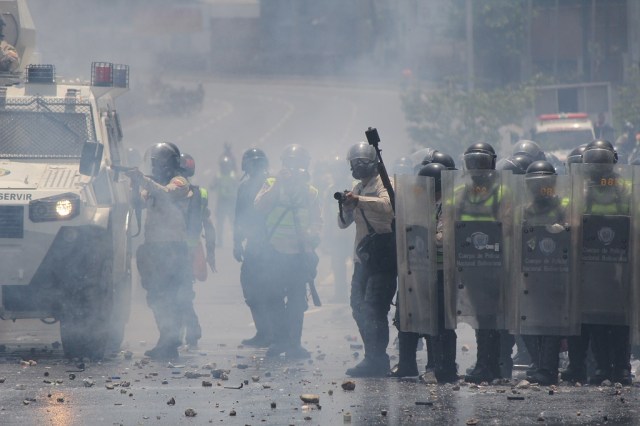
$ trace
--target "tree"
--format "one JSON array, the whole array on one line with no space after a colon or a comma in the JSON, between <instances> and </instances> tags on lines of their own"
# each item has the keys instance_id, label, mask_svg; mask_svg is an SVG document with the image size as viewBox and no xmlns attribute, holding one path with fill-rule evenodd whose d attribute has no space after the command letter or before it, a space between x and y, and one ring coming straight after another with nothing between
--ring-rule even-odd
<instances>
[{"instance_id":1,"label":"tree","mask_svg":"<svg viewBox=\"0 0 640 426\"><path fill-rule=\"evenodd\" d=\"M417 145L432 147L455 156L473 143L483 141L490 143L496 147L501 139L499 129L508 125L519 125L533 103L533 90L526 86L488 90L478 89L471 91L465 91L452 82L448 83L436 89L426 91L419 88L410 89L402 95L402 104L409 126L408 132Z\"/></svg>"}]
</instances>

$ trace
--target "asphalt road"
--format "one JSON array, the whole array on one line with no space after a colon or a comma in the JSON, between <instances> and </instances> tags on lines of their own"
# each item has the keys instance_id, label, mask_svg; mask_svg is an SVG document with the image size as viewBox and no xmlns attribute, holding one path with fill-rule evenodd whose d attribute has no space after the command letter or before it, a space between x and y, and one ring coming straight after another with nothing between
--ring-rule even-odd
<instances>
[{"instance_id":1,"label":"asphalt road","mask_svg":"<svg viewBox=\"0 0 640 426\"><path fill-rule=\"evenodd\" d=\"M517 390L518 379L495 386L427 385L413 380L381 379L355 379L355 390L343 391L344 370L360 360L364 352L346 301L310 308L306 315L303 343L314 355L305 362L290 362L284 359L264 360L264 351L239 346L241 339L253 336L254 329L239 286L239 264L233 259L228 245L218 250L218 272L196 286L197 297L195 305L204 329L198 351L181 351L180 360L173 364L144 361L143 352L154 345L158 335L140 285L134 284L133 307L122 351L99 363L63 360L57 324L47 325L35 320L0 323L0 425L174 425L179 424L284 425L295 424L328 425L352 424L365 425L480 424L639 424L638 387L627 388L561 385L556 388L530 386ZM382 137L395 134L400 141L404 125L398 110L386 111L377 107L398 99L392 91L362 89L366 95L354 89L298 84L209 83L205 86L208 93L204 111L192 117L146 117L136 120L124 119L126 140L142 148L158 140L173 140L199 158L209 158L213 166L223 141L232 141L240 155L244 142L259 143L276 155L287 143L300 142L305 134L320 148L330 140L349 145L369 124L378 126ZM460 374L474 362L475 348L472 329L462 326L458 331L458 361ZM324 302L331 300L335 290L327 258L322 255L317 285ZM300 394L318 394L319 404L302 403ZM419 365L426 365L426 351L418 352ZM397 350L391 344L388 352L397 359ZM340 120L340 125L327 125Z\"/></svg>"}]
</instances>

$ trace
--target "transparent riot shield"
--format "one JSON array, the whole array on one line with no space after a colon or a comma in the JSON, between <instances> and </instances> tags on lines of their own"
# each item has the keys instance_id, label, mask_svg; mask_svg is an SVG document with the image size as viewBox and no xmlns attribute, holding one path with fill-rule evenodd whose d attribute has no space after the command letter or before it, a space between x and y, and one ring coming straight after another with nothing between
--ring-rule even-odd
<instances>
[{"instance_id":1,"label":"transparent riot shield","mask_svg":"<svg viewBox=\"0 0 640 426\"><path fill-rule=\"evenodd\" d=\"M580 216L579 225L578 254L579 264L578 273L582 322L587 324L630 325L631 296L632 248L631 216L633 209L633 166L604 164L576 164L572 169L574 181L573 196L576 210Z\"/></svg>"},{"instance_id":2,"label":"transparent riot shield","mask_svg":"<svg viewBox=\"0 0 640 426\"><path fill-rule=\"evenodd\" d=\"M631 313L631 344L635 346L640 345L640 260L640 241L637 239L640 234L640 167L633 167L633 202L631 211L632 215L632 223L631 223L633 239L632 244L632 259L631 296L632 294L631 302L632 306Z\"/></svg>"},{"instance_id":3,"label":"transparent riot shield","mask_svg":"<svg viewBox=\"0 0 640 426\"><path fill-rule=\"evenodd\" d=\"M577 281L574 274L576 258L575 254L576 236L572 224L573 219L571 207L572 193L571 176L544 175L527 178L519 175L512 187L515 191L514 208L514 217L512 279L514 290L510 296L515 297L508 302L516 307L507 327L516 334L533 335L572 335L579 334L580 326L580 317L578 307Z\"/></svg>"},{"instance_id":4,"label":"transparent riot shield","mask_svg":"<svg viewBox=\"0 0 640 426\"><path fill-rule=\"evenodd\" d=\"M490 170L475 170L471 171L443 171L443 226L445 293L445 302L447 306L446 327L455 328L457 322L464 322L475 328L485 328L504 329L506 325L505 320L505 295L508 289L511 242L511 214L513 191L509 188L510 172Z\"/></svg>"},{"instance_id":5,"label":"transparent riot shield","mask_svg":"<svg viewBox=\"0 0 640 426\"><path fill-rule=\"evenodd\" d=\"M396 226L398 273L398 308L400 312L400 331L437 335L438 331L436 251L435 242L435 203L433 179L420 176L396 175Z\"/></svg>"}]
</instances>

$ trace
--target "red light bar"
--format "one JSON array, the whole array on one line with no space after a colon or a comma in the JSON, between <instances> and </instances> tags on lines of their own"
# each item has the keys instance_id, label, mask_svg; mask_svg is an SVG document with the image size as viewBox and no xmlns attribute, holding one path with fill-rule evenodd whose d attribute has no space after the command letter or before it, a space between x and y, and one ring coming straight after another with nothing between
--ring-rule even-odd
<instances>
[{"instance_id":1,"label":"red light bar","mask_svg":"<svg viewBox=\"0 0 640 426\"><path fill-rule=\"evenodd\" d=\"M92 86L109 87L113 86L113 64L105 62L92 62L91 84Z\"/></svg>"},{"instance_id":2,"label":"red light bar","mask_svg":"<svg viewBox=\"0 0 640 426\"><path fill-rule=\"evenodd\" d=\"M541 121L549 120L572 119L585 119L589 118L587 113L561 113L557 114L544 114L539 116L538 119Z\"/></svg>"}]
</instances>

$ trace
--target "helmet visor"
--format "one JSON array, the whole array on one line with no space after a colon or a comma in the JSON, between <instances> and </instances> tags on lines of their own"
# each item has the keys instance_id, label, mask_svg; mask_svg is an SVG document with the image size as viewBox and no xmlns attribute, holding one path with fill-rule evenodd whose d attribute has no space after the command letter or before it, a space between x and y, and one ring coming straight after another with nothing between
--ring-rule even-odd
<instances>
[{"instance_id":1,"label":"helmet visor","mask_svg":"<svg viewBox=\"0 0 640 426\"><path fill-rule=\"evenodd\" d=\"M582 156L583 158L583 163L591 163L610 164L614 164L616 161L616 157L615 153L609 150L605 149L588 149L590 150L585 150Z\"/></svg>"},{"instance_id":2,"label":"helmet visor","mask_svg":"<svg viewBox=\"0 0 640 426\"><path fill-rule=\"evenodd\" d=\"M551 197L555 195L556 180L557 176L555 175L534 175L525 177L525 183L527 188L532 195L536 197Z\"/></svg>"},{"instance_id":3,"label":"helmet visor","mask_svg":"<svg viewBox=\"0 0 640 426\"><path fill-rule=\"evenodd\" d=\"M488 153L484 152L472 152L464 154L463 158L466 170L479 170L492 169L493 167L494 156Z\"/></svg>"}]
</instances>

